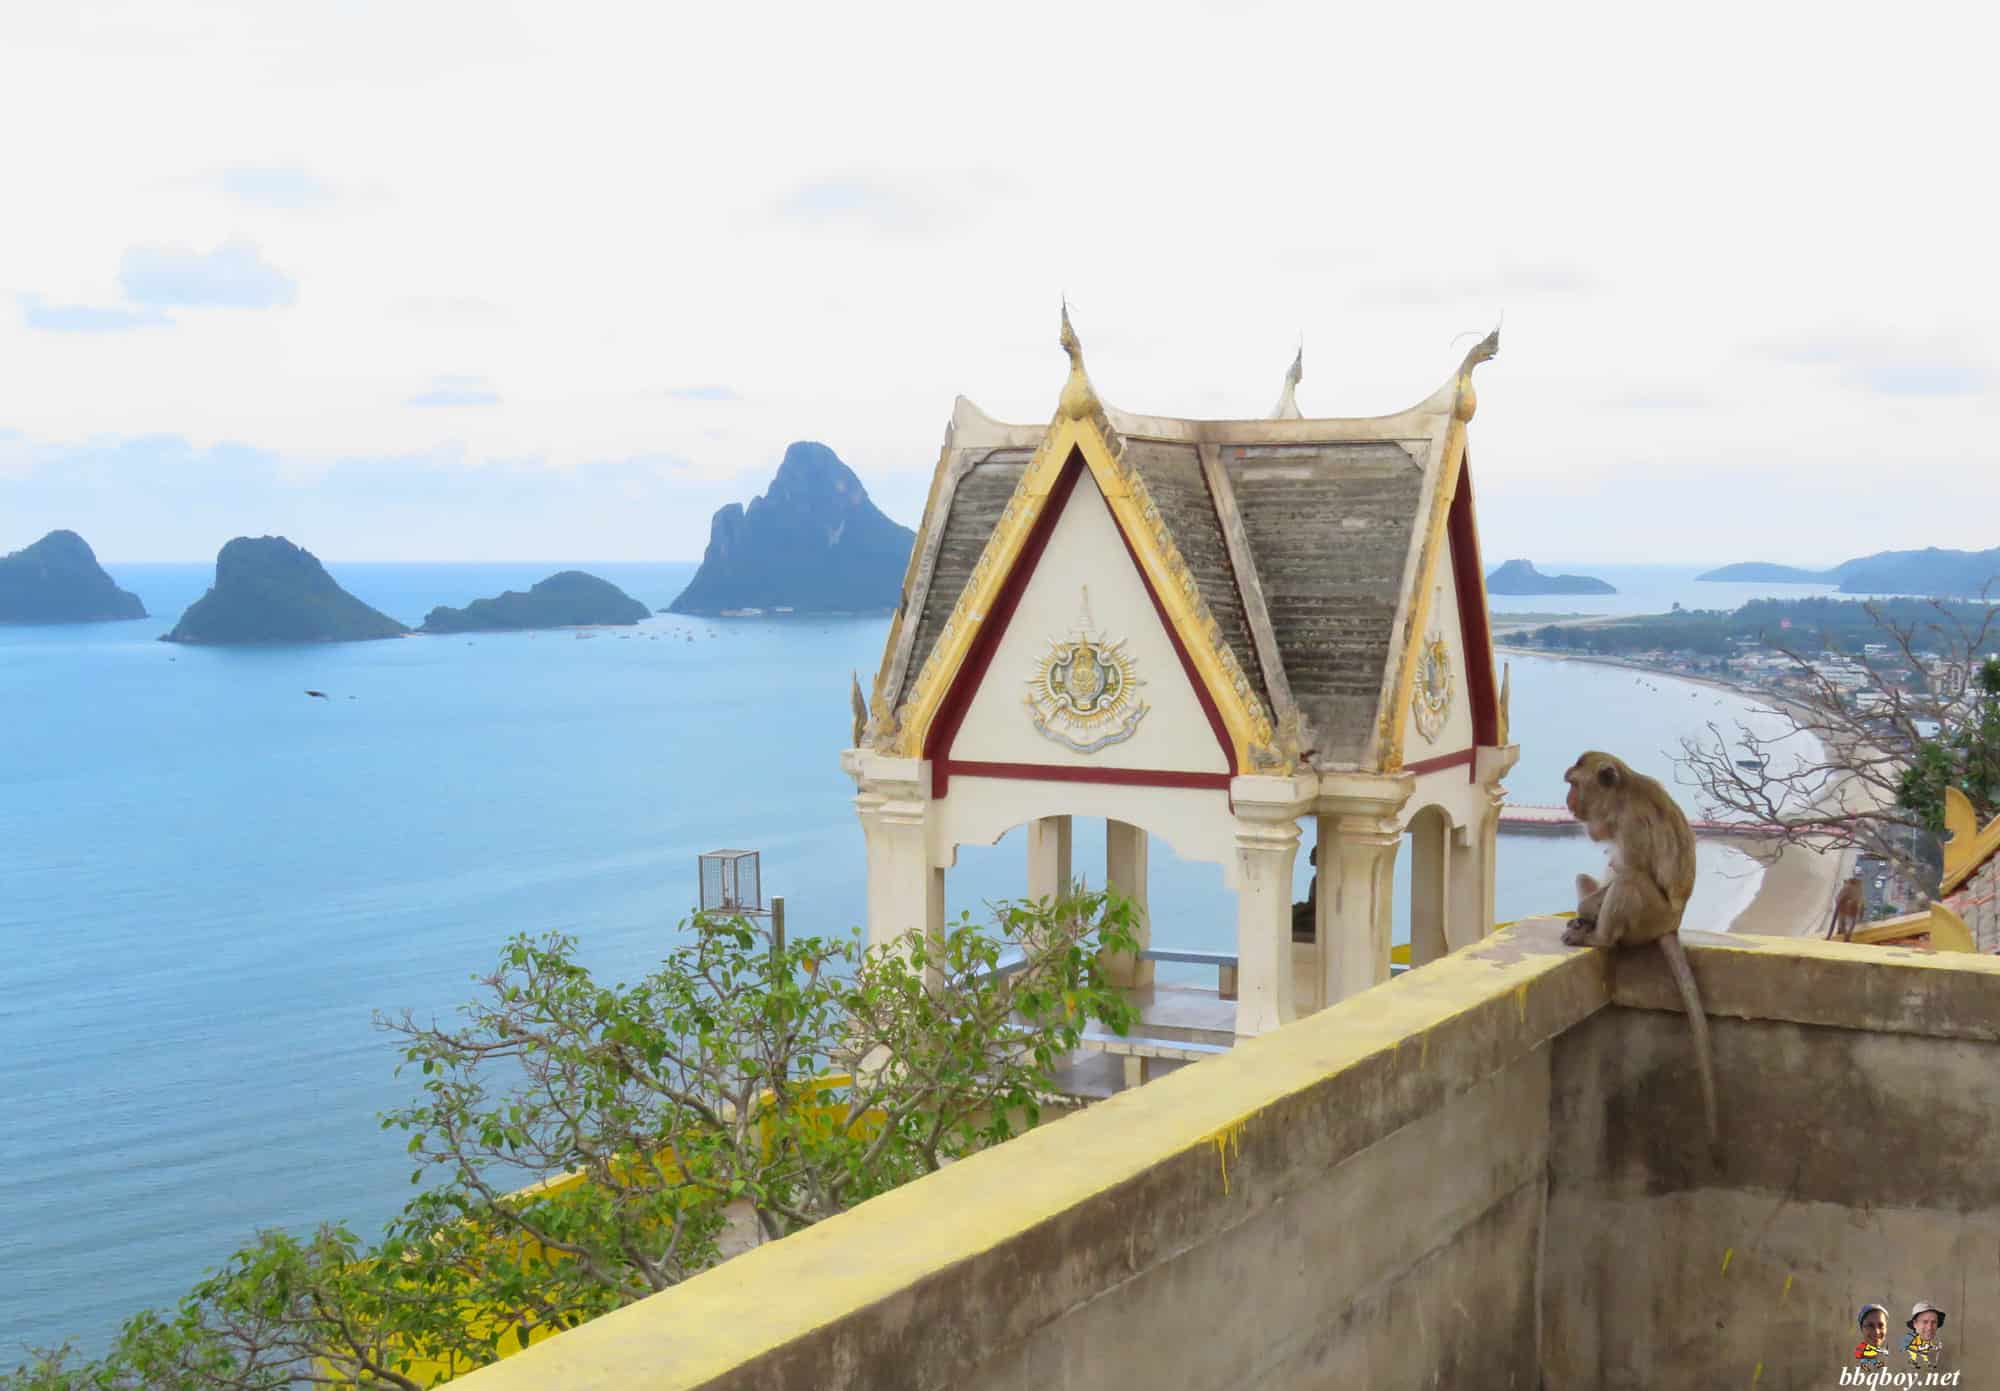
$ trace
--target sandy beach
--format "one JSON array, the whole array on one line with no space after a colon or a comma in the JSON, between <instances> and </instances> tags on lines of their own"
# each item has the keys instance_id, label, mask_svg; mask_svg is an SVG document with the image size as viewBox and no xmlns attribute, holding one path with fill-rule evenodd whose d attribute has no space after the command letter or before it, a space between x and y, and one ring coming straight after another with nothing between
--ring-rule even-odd
<instances>
[{"instance_id":1,"label":"sandy beach","mask_svg":"<svg viewBox=\"0 0 2000 1391\"><path fill-rule=\"evenodd\" d=\"M1731 922L1729 931L1749 934L1783 936L1823 935L1826 929L1834 896L1851 870L1853 851L1821 852L1799 845L1776 845L1759 837L1722 840L1764 867L1753 900ZM1653 678L1703 686L1778 706L1784 703L1769 693L1699 676L1662 672L1646 665L1619 660L1496 644L1497 653L1585 663L1631 670ZM1833 789L1820 799L1820 805L1838 805L1842 790Z\"/></svg>"}]
</instances>

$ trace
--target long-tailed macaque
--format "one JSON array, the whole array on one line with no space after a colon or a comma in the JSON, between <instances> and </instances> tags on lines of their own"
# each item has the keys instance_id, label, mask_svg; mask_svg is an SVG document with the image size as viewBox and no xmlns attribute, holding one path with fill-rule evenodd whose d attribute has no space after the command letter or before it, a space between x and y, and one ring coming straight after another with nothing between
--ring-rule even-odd
<instances>
[{"instance_id":1,"label":"long-tailed macaque","mask_svg":"<svg viewBox=\"0 0 2000 1391\"><path fill-rule=\"evenodd\" d=\"M1827 935L1829 941L1838 933L1843 941L1852 941L1853 933L1863 914L1865 900L1862 876L1856 875L1846 880L1836 896Z\"/></svg>"},{"instance_id":2,"label":"long-tailed macaque","mask_svg":"<svg viewBox=\"0 0 2000 1391\"><path fill-rule=\"evenodd\" d=\"M1562 936L1565 943L1606 948L1638 947L1657 942L1670 968L1688 1014L1711 1144L1719 1137L1713 1063L1706 1017L1691 969L1677 933L1695 883L1696 845L1687 819L1658 780L1638 773L1609 753L1588 750L1565 773L1567 809L1585 825L1591 840L1612 842L1609 879L1601 885L1589 875L1577 875L1578 915Z\"/></svg>"}]
</instances>

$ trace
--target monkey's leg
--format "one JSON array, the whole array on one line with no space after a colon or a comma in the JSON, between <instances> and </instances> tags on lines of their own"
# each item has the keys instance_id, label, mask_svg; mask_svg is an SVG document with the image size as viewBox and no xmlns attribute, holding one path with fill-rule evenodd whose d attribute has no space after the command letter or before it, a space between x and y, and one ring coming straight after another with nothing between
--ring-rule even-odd
<instances>
[{"instance_id":1,"label":"monkey's leg","mask_svg":"<svg viewBox=\"0 0 2000 1391\"><path fill-rule=\"evenodd\" d=\"M1604 888L1594 925L1582 935L1582 943L1599 947L1613 947L1623 944L1637 945L1654 939L1673 926L1672 911L1660 890L1648 876L1621 874L1613 878Z\"/></svg>"},{"instance_id":2,"label":"monkey's leg","mask_svg":"<svg viewBox=\"0 0 2000 1391\"><path fill-rule=\"evenodd\" d=\"M1595 927L1608 886L1600 886L1594 878L1586 874L1577 874L1576 879L1578 905L1575 919L1565 928L1562 939L1566 944L1575 945L1584 944L1590 931Z\"/></svg>"}]
</instances>

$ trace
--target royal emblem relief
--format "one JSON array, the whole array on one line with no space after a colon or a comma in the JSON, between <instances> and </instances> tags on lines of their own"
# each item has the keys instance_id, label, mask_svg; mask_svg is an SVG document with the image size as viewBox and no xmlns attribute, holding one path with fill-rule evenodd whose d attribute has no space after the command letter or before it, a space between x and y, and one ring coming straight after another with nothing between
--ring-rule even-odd
<instances>
[{"instance_id":1,"label":"royal emblem relief","mask_svg":"<svg viewBox=\"0 0 2000 1391\"><path fill-rule=\"evenodd\" d=\"M1449 650L1440 633L1434 631L1427 636L1418 665L1412 701L1413 717L1419 733L1427 742L1435 742L1443 729L1450 711L1453 695L1453 676Z\"/></svg>"},{"instance_id":2,"label":"royal emblem relief","mask_svg":"<svg viewBox=\"0 0 2000 1391\"><path fill-rule=\"evenodd\" d=\"M1072 635L1050 640L1048 649L1038 660L1025 701L1031 721L1041 735L1078 753L1089 754L1131 738L1151 707L1136 694L1142 682L1124 641L1108 641L1102 633L1092 633L1086 590L1081 621Z\"/></svg>"}]
</instances>

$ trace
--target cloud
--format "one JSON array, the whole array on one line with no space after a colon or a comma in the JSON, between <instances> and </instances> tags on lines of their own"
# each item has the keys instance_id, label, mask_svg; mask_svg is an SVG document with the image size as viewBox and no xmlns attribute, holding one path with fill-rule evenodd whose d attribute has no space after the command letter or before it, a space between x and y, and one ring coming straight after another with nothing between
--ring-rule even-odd
<instances>
[{"instance_id":1,"label":"cloud","mask_svg":"<svg viewBox=\"0 0 2000 1391\"><path fill-rule=\"evenodd\" d=\"M256 246L246 241L225 242L207 253L177 246L141 245L129 248L122 259L120 280L129 298L137 303L168 306L262 308L290 305L296 298L296 282L264 259Z\"/></svg>"},{"instance_id":2,"label":"cloud","mask_svg":"<svg viewBox=\"0 0 2000 1391\"><path fill-rule=\"evenodd\" d=\"M779 199L774 210L781 219L820 226L847 224L874 232L913 233L922 230L932 220L919 198L883 182L864 178L834 177L809 180L794 186Z\"/></svg>"},{"instance_id":3,"label":"cloud","mask_svg":"<svg viewBox=\"0 0 2000 1391\"><path fill-rule=\"evenodd\" d=\"M240 201L264 206L297 210L330 202L333 197L332 187L301 166L241 166L225 169L215 176L214 183L224 192Z\"/></svg>"},{"instance_id":4,"label":"cloud","mask_svg":"<svg viewBox=\"0 0 2000 1391\"><path fill-rule=\"evenodd\" d=\"M438 407L492 406L501 404L501 398L484 376L439 376L433 378L431 387L407 399L406 405L425 408Z\"/></svg>"},{"instance_id":5,"label":"cloud","mask_svg":"<svg viewBox=\"0 0 2000 1391\"><path fill-rule=\"evenodd\" d=\"M696 402L738 402L743 398L732 387L711 384L668 388L664 394L672 399Z\"/></svg>"},{"instance_id":6,"label":"cloud","mask_svg":"<svg viewBox=\"0 0 2000 1391\"><path fill-rule=\"evenodd\" d=\"M46 303L39 295L23 294L19 298L24 322L29 328L47 332L95 333L120 332L172 323L167 315L155 309L138 309L122 306L66 305Z\"/></svg>"},{"instance_id":7,"label":"cloud","mask_svg":"<svg viewBox=\"0 0 2000 1391\"><path fill-rule=\"evenodd\" d=\"M1929 398L1977 395L1993 385L1994 375L1949 335L1913 340L1890 334L1830 332L1808 338L1767 343L1763 349L1770 358L1794 366L1831 370L1848 389L1889 397Z\"/></svg>"},{"instance_id":8,"label":"cloud","mask_svg":"<svg viewBox=\"0 0 2000 1391\"><path fill-rule=\"evenodd\" d=\"M1485 305L1509 300L1587 296L1598 288L1597 280L1579 267L1554 263L1497 265L1491 270L1404 277L1373 284L1355 293L1351 302L1358 307L1381 308L1426 307L1470 303Z\"/></svg>"},{"instance_id":9,"label":"cloud","mask_svg":"<svg viewBox=\"0 0 2000 1391\"><path fill-rule=\"evenodd\" d=\"M481 297L465 295L425 295L406 297L397 302L397 308L406 313L441 318L467 320L493 319L504 317L506 312L499 304Z\"/></svg>"},{"instance_id":10,"label":"cloud","mask_svg":"<svg viewBox=\"0 0 2000 1391\"><path fill-rule=\"evenodd\" d=\"M1616 409L1664 411L1705 409L1715 403L1707 393L1689 390L1657 389L1633 391L1603 399L1602 405Z\"/></svg>"}]
</instances>

